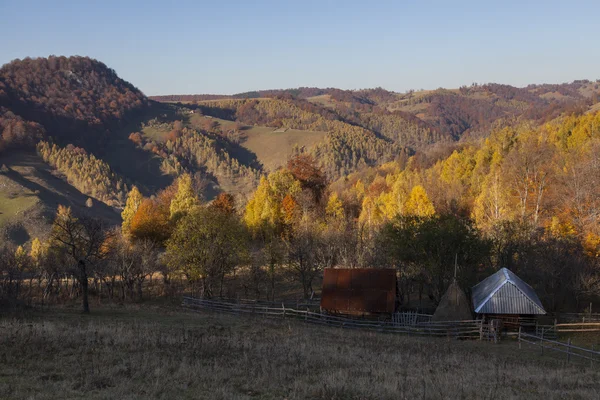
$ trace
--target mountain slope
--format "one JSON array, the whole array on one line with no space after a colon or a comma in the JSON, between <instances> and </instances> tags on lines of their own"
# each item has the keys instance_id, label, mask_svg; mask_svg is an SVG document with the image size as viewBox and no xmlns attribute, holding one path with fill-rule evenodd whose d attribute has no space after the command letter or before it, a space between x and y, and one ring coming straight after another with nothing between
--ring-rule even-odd
<instances>
[{"instance_id":1,"label":"mountain slope","mask_svg":"<svg viewBox=\"0 0 600 400\"><path fill-rule=\"evenodd\" d=\"M448 90L396 93L379 88L354 91L312 88L258 91L229 96L208 95L148 97L101 62L85 57L53 57L17 60L0 67L0 227L26 226L23 231L13 230L9 237L22 239L46 230L58 203L69 204L78 209L90 211L112 223L118 223L126 193L135 184L148 197L168 186L182 173L190 173L200 183L201 195L207 201L223 190L235 194L241 205L255 187L261 175L285 164L291 155L302 151L312 153L321 164L329 179L333 180L393 161L402 169L413 154L411 163L426 168L447 157L462 142L487 136L494 129L528 121L537 125L564 113L585 111L597 100L600 89L595 82L581 81L560 85L534 85L523 88L491 84ZM84 206L90 197L92 208Z\"/></svg>"},{"instance_id":2,"label":"mountain slope","mask_svg":"<svg viewBox=\"0 0 600 400\"><path fill-rule=\"evenodd\" d=\"M44 162L42 158L32 151L19 151L0 157L0 163L2 167L0 171L0 237L21 244L35 237L42 237L48 234L50 225L53 219L59 204L70 206L77 212L85 212L101 218L111 224L117 224L120 219L119 213L112 208L99 201L92 201L91 208L86 205L89 197L67 182L64 176Z\"/></svg>"}]
</instances>

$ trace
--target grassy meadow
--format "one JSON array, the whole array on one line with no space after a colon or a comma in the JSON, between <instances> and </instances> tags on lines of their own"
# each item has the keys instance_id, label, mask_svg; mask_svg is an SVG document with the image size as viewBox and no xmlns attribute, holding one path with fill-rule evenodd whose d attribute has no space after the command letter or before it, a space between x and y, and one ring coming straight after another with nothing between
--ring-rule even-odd
<instances>
[{"instance_id":1,"label":"grassy meadow","mask_svg":"<svg viewBox=\"0 0 600 400\"><path fill-rule=\"evenodd\" d=\"M312 131L292 129L279 129L271 127L245 125L242 130L244 138L240 144L245 148L255 154L259 162L264 166L267 171L272 171L285 164L291 155L295 145L309 149L318 143L323 141L327 133L318 131ZM210 117L209 120L218 122L222 130L226 131L234 128L236 123L233 121ZM207 118L198 114L192 114L189 118L189 123L194 127L202 127ZM161 138L160 133L144 130L144 133L155 138ZM164 137L169 132L162 132Z\"/></svg>"},{"instance_id":2,"label":"grassy meadow","mask_svg":"<svg viewBox=\"0 0 600 400\"><path fill-rule=\"evenodd\" d=\"M25 193L21 191L17 192L0 191L0 227L4 226L7 223L13 218L33 207L38 201L37 197L33 194Z\"/></svg>"},{"instance_id":3,"label":"grassy meadow","mask_svg":"<svg viewBox=\"0 0 600 400\"><path fill-rule=\"evenodd\" d=\"M4 315L0 319L0 399L114 399L150 398L155 399L191 398L224 399L409 399L482 398L495 399L518 398L597 398L600 394L600 369L581 364L569 365L551 356L541 356L533 348L519 351L515 342L507 341L500 344L411 337L310 326L300 322L188 312L175 305L96 307L89 316L80 314L77 308L55 308L46 311Z\"/></svg>"},{"instance_id":4,"label":"grassy meadow","mask_svg":"<svg viewBox=\"0 0 600 400\"><path fill-rule=\"evenodd\" d=\"M285 165L287 161L291 156L295 144L301 147L305 146L308 149L325 139L326 132L309 131L292 129L288 129L283 132L267 127L252 127L243 132L247 139L240 144L257 155L258 159L268 171L273 171L280 166Z\"/></svg>"}]
</instances>

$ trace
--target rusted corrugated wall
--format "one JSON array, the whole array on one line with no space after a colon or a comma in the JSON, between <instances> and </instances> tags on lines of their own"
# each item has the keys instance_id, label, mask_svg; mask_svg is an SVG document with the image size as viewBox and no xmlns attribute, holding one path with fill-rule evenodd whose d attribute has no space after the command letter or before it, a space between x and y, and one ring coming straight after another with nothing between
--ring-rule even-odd
<instances>
[{"instance_id":1,"label":"rusted corrugated wall","mask_svg":"<svg viewBox=\"0 0 600 400\"><path fill-rule=\"evenodd\" d=\"M396 289L396 273L394 269L330 269L325 269L321 299L321 308L332 312L353 313L391 313L395 311Z\"/></svg>"}]
</instances>

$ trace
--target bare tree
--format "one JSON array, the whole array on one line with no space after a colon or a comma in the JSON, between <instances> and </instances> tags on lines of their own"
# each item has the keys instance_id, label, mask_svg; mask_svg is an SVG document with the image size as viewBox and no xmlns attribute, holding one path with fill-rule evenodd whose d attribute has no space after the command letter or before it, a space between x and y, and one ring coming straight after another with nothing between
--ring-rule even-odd
<instances>
[{"instance_id":1,"label":"bare tree","mask_svg":"<svg viewBox=\"0 0 600 400\"><path fill-rule=\"evenodd\" d=\"M104 244L110 234L105 228L102 221L96 218L87 216L76 218L71 211L70 207L59 206L58 212L54 222L51 237L52 241L63 249L77 265L75 274L81 287L83 312L89 314L88 280L95 261L104 258L105 254Z\"/></svg>"}]
</instances>

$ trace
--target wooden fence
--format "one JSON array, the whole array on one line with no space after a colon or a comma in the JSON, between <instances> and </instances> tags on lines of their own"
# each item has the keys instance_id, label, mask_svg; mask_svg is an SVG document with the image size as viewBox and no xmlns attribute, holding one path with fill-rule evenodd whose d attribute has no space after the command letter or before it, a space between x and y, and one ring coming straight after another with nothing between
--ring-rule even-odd
<instances>
[{"instance_id":1,"label":"wooden fence","mask_svg":"<svg viewBox=\"0 0 600 400\"><path fill-rule=\"evenodd\" d=\"M399 325L415 325L421 323L427 323L431 322L432 315L419 313L415 311L404 311L402 312L396 312L392 314L392 320L394 324Z\"/></svg>"},{"instance_id":2,"label":"wooden fence","mask_svg":"<svg viewBox=\"0 0 600 400\"><path fill-rule=\"evenodd\" d=\"M558 313L553 316L562 323L573 323L580 322L584 323L591 322L600 322L600 313L586 313Z\"/></svg>"},{"instance_id":3,"label":"wooden fence","mask_svg":"<svg viewBox=\"0 0 600 400\"><path fill-rule=\"evenodd\" d=\"M566 343L555 340L548 339L523 332L519 329L518 337L519 349L521 349L521 344L522 342L534 345L539 347L543 355L545 350L560 352L566 354L566 358L567 362L570 362L572 358L579 358L589 360L591 364L595 362L600 362L600 352L594 349L596 348L588 349L577 346L571 345L571 339Z\"/></svg>"},{"instance_id":4,"label":"wooden fence","mask_svg":"<svg viewBox=\"0 0 600 400\"><path fill-rule=\"evenodd\" d=\"M566 323L556 324L555 327L557 333L578 332L600 332L600 322L583 322L579 323Z\"/></svg>"},{"instance_id":5,"label":"wooden fence","mask_svg":"<svg viewBox=\"0 0 600 400\"><path fill-rule=\"evenodd\" d=\"M559 334L564 333L594 332L600 332L600 322L580 322L576 323L556 323L553 325L535 325L535 334L542 337L549 338L556 338Z\"/></svg>"},{"instance_id":6,"label":"wooden fence","mask_svg":"<svg viewBox=\"0 0 600 400\"><path fill-rule=\"evenodd\" d=\"M487 324L480 320L439 322L424 322L411 325L402 325L391 320L371 320L345 317L314 312L307 310L300 310L287 307L283 303L279 307L243 302L231 302L187 297L183 297L183 306L192 309L198 309L240 315L245 314L276 318L284 318L293 319L313 324L351 329L359 329L390 333L405 334L411 336L425 336L444 337L460 339L488 339L493 336L497 340L496 335L489 333Z\"/></svg>"}]
</instances>

